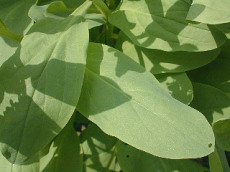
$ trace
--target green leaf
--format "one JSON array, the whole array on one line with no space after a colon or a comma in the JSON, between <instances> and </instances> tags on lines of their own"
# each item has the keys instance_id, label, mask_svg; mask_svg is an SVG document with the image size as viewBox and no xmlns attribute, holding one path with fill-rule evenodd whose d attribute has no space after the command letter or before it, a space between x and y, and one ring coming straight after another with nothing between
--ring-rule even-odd
<instances>
[{"instance_id":1,"label":"green leaf","mask_svg":"<svg viewBox=\"0 0 230 172\"><path fill-rule=\"evenodd\" d=\"M5 172L40 172L39 162L35 162L31 164L25 165L21 165L11 164L1 153L0 156L0 171Z\"/></svg>"},{"instance_id":2,"label":"green leaf","mask_svg":"<svg viewBox=\"0 0 230 172\"><path fill-rule=\"evenodd\" d=\"M230 140L230 135L229 137L230 131L230 117L226 118L224 118L217 121L213 124L213 129L215 133L216 142L220 148L222 148L224 150L230 151L230 144L229 146ZM229 107L230 109L230 106Z\"/></svg>"},{"instance_id":3,"label":"green leaf","mask_svg":"<svg viewBox=\"0 0 230 172\"><path fill-rule=\"evenodd\" d=\"M82 172L83 168L83 157L81 154L80 140L75 131L73 127L73 120L71 120L67 125L53 141L49 150L49 153L40 160L40 170L43 172Z\"/></svg>"},{"instance_id":4,"label":"green leaf","mask_svg":"<svg viewBox=\"0 0 230 172\"><path fill-rule=\"evenodd\" d=\"M208 1L200 0L193 0L192 4L189 10L187 17L188 20L190 20L203 23L212 24L217 24L226 23L230 22L230 10L229 12L230 5L230 1L228 0L217 0L219 1L213 0L206 0Z\"/></svg>"},{"instance_id":5,"label":"green leaf","mask_svg":"<svg viewBox=\"0 0 230 172\"><path fill-rule=\"evenodd\" d=\"M116 151L116 147L117 139L113 137L109 136L104 133L95 125L91 125L85 130L84 130L81 136L81 140L84 154L84 158L85 172L120 172L120 168L115 155Z\"/></svg>"},{"instance_id":6,"label":"green leaf","mask_svg":"<svg viewBox=\"0 0 230 172\"><path fill-rule=\"evenodd\" d=\"M30 9L28 14L32 20L37 21L47 18L62 18L67 17L70 13L74 11L74 8L68 8L63 1L58 1L45 5L41 6L33 5ZM85 15L84 17L88 23L89 25L89 29L100 26L106 23L104 16L102 14L98 14L94 12L95 13L90 13Z\"/></svg>"},{"instance_id":7,"label":"green leaf","mask_svg":"<svg viewBox=\"0 0 230 172\"><path fill-rule=\"evenodd\" d=\"M54 140L49 148L48 152L44 155L40 155L40 157L36 159L36 161L32 163L29 163L25 165L21 165L11 164L4 156L0 155L0 171L9 172L58 172L71 171L82 172L83 168L83 158L80 151L81 151L80 146L80 142L79 138L73 128L73 118L67 125Z\"/></svg>"},{"instance_id":8,"label":"green leaf","mask_svg":"<svg viewBox=\"0 0 230 172\"><path fill-rule=\"evenodd\" d=\"M224 33L225 33L226 36L229 40L230 38L230 23L226 23L228 24L224 24L216 25L216 27Z\"/></svg>"},{"instance_id":9,"label":"green leaf","mask_svg":"<svg viewBox=\"0 0 230 172\"><path fill-rule=\"evenodd\" d=\"M199 164L191 160L176 160L164 159L157 157L151 155L136 149L130 146L120 142L118 145L117 151L117 155L118 161L123 171L128 172L173 172L171 171L180 172L204 172L205 170L206 169Z\"/></svg>"},{"instance_id":10,"label":"green leaf","mask_svg":"<svg viewBox=\"0 0 230 172\"><path fill-rule=\"evenodd\" d=\"M36 0L0 0L0 18L2 21L10 31L15 33L21 35L25 34L27 31L32 25L32 21L28 16L28 11L31 6L35 1ZM19 44L13 41L6 39L0 37L0 49L1 55L0 62L0 66L11 56L14 54Z\"/></svg>"},{"instance_id":11,"label":"green leaf","mask_svg":"<svg viewBox=\"0 0 230 172\"><path fill-rule=\"evenodd\" d=\"M230 98L230 67L229 69L230 63L230 59L229 50L230 42L229 40L222 49L220 56L214 61L211 63L199 69L189 72L189 75L190 77L193 81L206 84L211 85L221 90L222 91Z\"/></svg>"},{"instance_id":12,"label":"green leaf","mask_svg":"<svg viewBox=\"0 0 230 172\"><path fill-rule=\"evenodd\" d=\"M46 145L59 133L69 120L73 113L78 102L81 90L84 75L88 43L88 28L81 15L92 4L88 0L85 4L75 11L73 15L64 20L50 19L39 21L32 27L28 35L23 38L21 49L18 49L17 53L4 63L0 69L0 79L1 83L0 90L0 96L3 92L4 97L1 102L0 111L1 120L0 121L0 140L1 151L6 158L11 162L17 164L22 164L32 157Z\"/></svg>"},{"instance_id":13,"label":"green leaf","mask_svg":"<svg viewBox=\"0 0 230 172\"><path fill-rule=\"evenodd\" d=\"M122 53L114 49L104 45L91 43L88 50L87 66L81 96L77 108L81 113L100 127L104 132L117 138L139 149L157 156L168 158L192 158L204 156L212 152L214 144L214 136L211 127L202 114L172 98L161 86L154 76Z\"/></svg>"},{"instance_id":14,"label":"green leaf","mask_svg":"<svg viewBox=\"0 0 230 172\"><path fill-rule=\"evenodd\" d=\"M192 84L187 75L185 74L187 73L178 73L174 74L172 73L170 74L161 74L155 75L156 78L161 84L165 89L168 92L176 99L180 101L185 104L190 104L193 98L193 89Z\"/></svg>"},{"instance_id":15,"label":"green leaf","mask_svg":"<svg viewBox=\"0 0 230 172\"><path fill-rule=\"evenodd\" d=\"M219 31L214 27L203 24L194 24L186 22L186 18L190 5L189 1L182 0L170 0L172 1L164 0L139 0L137 1L123 0L119 10L116 11L109 16L109 22L114 25L120 29L137 45L146 48L153 49L157 49L167 51L188 51L192 52L197 51L206 51L218 48L225 42L226 38L224 34Z\"/></svg>"},{"instance_id":16,"label":"green leaf","mask_svg":"<svg viewBox=\"0 0 230 172\"><path fill-rule=\"evenodd\" d=\"M229 146L230 136L230 125L229 121L230 117L230 99L220 90L214 87L208 85L197 83L193 83L194 93L194 98L192 104L191 102L191 106L203 113L211 124L212 124L217 143L222 149L226 150L230 150L230 144Z\"/></svg>"},{"instance_id":17,"label":"green leaf","mask_svg":"<svg viewBox=\"0 0 230 172\"><path fill-rule=\"evenodd\" d=\"M144 67L149 71L150 71L154 74L165 73L170 73L183 72L194 69L198 68L207 64L214 60L218 55L220 53L220 49L216 49L211 51L203 52L167 52L159 50L152 50L143 48L136 46L127 39L128 38L123 35L125 34L120 34L118 40L117 44L117 48L127 55L135 61L140 64Z\"/></svg>"},{"instance_id":18,"label":"green leaf","mask_svg":"<svg viewBox=\"0 0 230 172\"><path fill-rule=\"evenodd\" d=\"M209 160L210 172L230 172L229 166L227 160L226 161L226 156L224 151L217 147L216 147L214 152L208 156Z\"/></svg>"}]
</instances>

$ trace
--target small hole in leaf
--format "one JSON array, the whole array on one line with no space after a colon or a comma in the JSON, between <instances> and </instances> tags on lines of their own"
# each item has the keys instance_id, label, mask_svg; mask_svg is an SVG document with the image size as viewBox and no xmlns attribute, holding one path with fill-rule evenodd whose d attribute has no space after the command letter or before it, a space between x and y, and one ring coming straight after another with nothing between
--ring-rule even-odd
<instances>
[{"instance_id":1,"label":"small hole in leaf","mask_svg":"<svg viewBox=\"0 0 230 172\"><path fill-rule=\"evenodd\" d=\"M126 155L126 158L129 158L129 155Z\"/></svg>"},{"instance_id":2,"label":"small hole in leaf","mask_svg":"<svg viewBox=\"0 0 230 172\"><path fill-rule=\"evenodd\" d=\"M208 146L209 148L212 147L212 143L209 143Z\"/></svg>"}]
</instances>

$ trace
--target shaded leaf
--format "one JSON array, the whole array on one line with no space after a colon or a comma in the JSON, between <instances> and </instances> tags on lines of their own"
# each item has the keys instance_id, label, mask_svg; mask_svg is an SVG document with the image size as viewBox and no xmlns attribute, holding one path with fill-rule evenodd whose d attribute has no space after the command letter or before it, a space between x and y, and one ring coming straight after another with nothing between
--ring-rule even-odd
<instances>
[{"instance_id":1,"label":"shaded leaf","mask_svg":"<svg viewBox=\"0 0 230 172\"><path fill-rule=\"evenodd\" d=\"M211 124L212 124L217 143L222 149L226 150L230 150L230 144L229 146L230 136L230 125L229 121L230 117L230 99L220 90L214 87L208 85L197 83L193 83L194 93L194 98L192 104L191 102L191 106L203 113Z\"/></svg>"},{"instance_id":2,"label":"shaded leaf","mask_svg":"<svg viewBox=\"0 0 230 172\"><path fill-rule=\"evenodd\" d=\"M189 75L190 77L193 81L206 84L211 85L221 90L230 98L230 56L229 54L230 42L228 41L223 48L220 55L216 60L209 64L199 69L189 72Z\"/></svg>"},{"instance_id":3,"label":"shaded leaf","mask_svg":"<svg viewBox=\"0 0 230 172\"><path fill-rule=\"evenodd\" d=\"M117 44L117 48L127 55L135 61L140 64L144 67L149 71L150 71L154 74L165 73L170 73L183 72L194 69L198 68L207 64L214 60L218 55L220 53L220 49L216 49L211 51L203 52L167 52L159 50L153 50L142 48L136 46L132 43L122 34L120 34L118 40Z\"/></svg>"},{"instance_id":4,"label":"shaded leaf","mask_svg":"<svg viewBox=\"0 0 230 172\"><path fill-rule=\"evenodd\" d=\"M73 127L73 118L67 125L53 141L49 150L49 153L40 160L40 168L41 172L82 172L83 168L83 157L81 154L80 140L75 131Z\"/></svg>"},{"instance_id":5,"label":"shaded leaf","mask_svg":"<svg viewBox=\"0 0 230 172\"><path fill-rule=\"evenodd\" d=\"M216 147L214 152L208 156L209 160L210 172L228 172L230 171L228 163L226 159L225 152L219 148L217 147Z\"/></svg>"},{"instance_id":6,"label":"shaded leaf","mask_svg":"<svg viewBox=\"0 0 230 172\"><path fill-rule=\"evenodd\" d=\"M22 164L32 157L46 145L59 133L69 120L73 113L77 104L81 90L82 83L85 69L86 55L88 44L88 30L87 23L83 21L81 15L92 3L86 2L81 8L77 9L73 15L64 20L50 19L39 21L32 27L28 35L23 38L21 49L18 49L17 53L4 63L0 69L0 81L1 79L0 93L4 95L0 108L1 119L0 132L1 151L6 158L11 162L17 164Z\"/></svg>"},{"instance_id":7,"label":"shaded leaf","mask_svg":"<svg viewBox=\"0 0 230 172\"><path fill-rule=\"evenodd\" d=\"M28 11L31 6L35 3L35 0L0 0L0 18L9 30L17 34L21 35L25 34L32 25L32 21L28 16ZM0 49L1 55L0 62L0 66L11 56L14 54L19 44L13 41L5 39L0 37Z\"/></svg>"},{"instance_id":8,"label":"shaded leaf","mask_svg":"<svg viewBox=\"0 0 230 172\"><path fill-rule=\"evenodd\" d=\"M117 155L118 161L123 171L128 172L170 172L174 171L179 172L204 172L205 170L206 169L199 164L191 160L174 160L159 158L136 149L128 145L122 144L124 143L119 143L118 146L117 151Z\"/></svg>"},{"instance_id":9,"label":"shaded leaf","mask_svg":"<svg viewBox=\"0 0 230 172\"><path fill-rule=\"evenodd\" d=\"M117 139L113 137L109 136L105 134L95 125L91 125L82 133L81 138L81 140L84 154L84 158L85 172L100 172L119 172L120 170L116 157L115 152L116 154L116 147Z\"/></svg>"}]
</instances>

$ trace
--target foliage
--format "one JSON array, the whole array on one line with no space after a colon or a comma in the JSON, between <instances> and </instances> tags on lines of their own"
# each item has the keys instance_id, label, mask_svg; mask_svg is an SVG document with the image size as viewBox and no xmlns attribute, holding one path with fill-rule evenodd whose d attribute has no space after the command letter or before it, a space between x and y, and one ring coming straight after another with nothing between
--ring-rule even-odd
<instances>
[{"instance_id":1,"label":"foliage","mask_svg":"<svg viewBox=\"0 0 230 172\"><path fill-rule=\"evenodd\" d=\"M9 172L94 172L139 172L198 171L224 172L230 171L225 153L230 150L230 34L230 4L228 0L215 1L184 0L34 0L0 0L0 83L0 171ZM202 163L202 157L209 157L208 165Z\"/></svg>"}]
</instances>

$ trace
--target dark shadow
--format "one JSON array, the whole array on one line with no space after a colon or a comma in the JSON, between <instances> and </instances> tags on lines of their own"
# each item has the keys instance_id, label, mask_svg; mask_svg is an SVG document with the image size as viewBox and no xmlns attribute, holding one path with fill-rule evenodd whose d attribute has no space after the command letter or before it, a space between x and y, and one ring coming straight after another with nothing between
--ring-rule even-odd
<instances>
[{"instance_id":1,"label":"dark shadow","mask_svg":"<svg viewBox=\"0 0 230 172\"><path fill-rule=\"evenodd\" d=\"M80 140L78 136L76 135L76 131L74 130L73 125L74 118L71 118L71 119L65 127L60 133L53 141L51 145L51 148L48 157L44 157L46 158L41 161L48 161L47 165L46 165L42 171L43 172L51 172L58 168L59 171L67 172L71 172L75 170L80 171L79 167L80 168L82 168L83 164L83 157L80 145ZM58 161L58 166L57 164Z\"/></svg>"},{"instance_id":2,"label":"dark shadow","mask_svg":"<svg viewBox=\"0 0 230 172\"><path fill-rule=\"evenodd\" d=\"M105 172L115 172L115 170L111 170L111 165L113 161L114 147L117 141L117 139L113 137L109 136L104 133L95 125L91 125L82 133L81 138L81 142L83 145L84 158L85 166L92 169L96 171ZM107 155L109 159L107 159L102 162L102 160L100 156L102 156L103 155ZM85 163L90 159L92 162L90 165ZM106 160L108 164L104 165Z\"/></svg>"},{"instance_id":3,"label":"dark shadow","mask_svg":"<svg viewBox=\"0 0 230 172\"><path fill-rule=\"evenodd\" d=\"M198 110L205 115L210 124L213 124L214 116L215 114L215 120L219 119L223 117L226 117L227 114L225 114L225 109L230 107L230 99L222 92L218 89L214 87L204 84L197 83L193 82L194 96L193 100L191 104L192 107Z\"/></svg>"},{"instance_id":4,"label":"dark shadow","mask_svg":"<svg viewBox=\"0 0 230 172\"><path fill-rule=\"evenodd\" d=\"M229 68L230 64L229 54L227 58L226 54L222 54L225 53L222 51L219 57L215 60L209 64L201 68L188 72L188 76L190 77L192 81L207 84L213 86L219 89L228 94L230 93L230 72ZM230 49L227 47L225 47L225 49Z\"/></svg>"}]
</instances>

